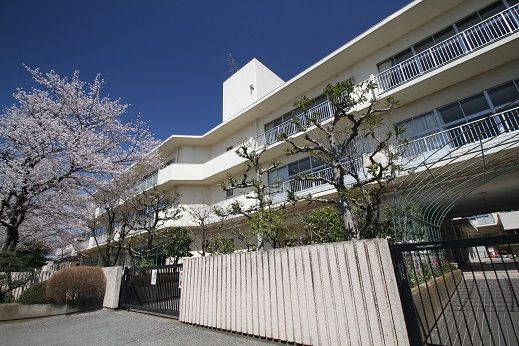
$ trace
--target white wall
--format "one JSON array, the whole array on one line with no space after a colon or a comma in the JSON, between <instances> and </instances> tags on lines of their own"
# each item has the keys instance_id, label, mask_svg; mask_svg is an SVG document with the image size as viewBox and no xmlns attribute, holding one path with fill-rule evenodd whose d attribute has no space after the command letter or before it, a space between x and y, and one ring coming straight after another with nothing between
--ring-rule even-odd
<instances>
[{"instance_id":1,"label":"white wall","mask_svg":"<svg viewBox=\"0 0 519 346\"><path fill-rule=\"evenodd\" d=\"M256 59L253 59L230 77L223 83L223 106L222 113L224 122L232 117L242 110L269 93L276 88L284 83L284 81L267 68Z\"/></svg>"},{"instance_id":2,"label":"white wall","mask_svg":"<svg viewBox=\"0 0 519 346\"><path fill-rule=\"evenodd\" d=\"M183 261L183 282L180 312L180 320L184 322L257 336L302 344L323 345L409 345L397 286L387 241L380 239L370 240L278 249L274 250L187 259Z\"/></svg>"}]
</instances>

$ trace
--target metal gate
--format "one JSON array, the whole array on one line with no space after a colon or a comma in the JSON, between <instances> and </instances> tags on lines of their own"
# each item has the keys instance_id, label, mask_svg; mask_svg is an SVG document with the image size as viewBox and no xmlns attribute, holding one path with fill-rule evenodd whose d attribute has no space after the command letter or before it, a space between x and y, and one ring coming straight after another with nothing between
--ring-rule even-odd
<instances>
[{"instance_id":1,"label":"metal gate","mask_svg":"<svg viewBox=\"0 0 519 346\"><path fill-rule=\"evenodd\" d=\"M399 244L391 246L391 251L411 345L519 345L519 235L504 236L433 242Z\"/></svg>"},{"instance_id":2,"label":"metal gate","mask_svg":"<svg viewBox=\"0 0 519 346\"><path fill-rule=\"evenodd\" d=\"M141 268L126 268L124 272L123 281L121 287L121 304L122 308L144 311L153 313L166 314L171 315L178 318L179 313L182 279L182 264L178 265L168 265L155 267Z\"/></svg>"}]
</instances>

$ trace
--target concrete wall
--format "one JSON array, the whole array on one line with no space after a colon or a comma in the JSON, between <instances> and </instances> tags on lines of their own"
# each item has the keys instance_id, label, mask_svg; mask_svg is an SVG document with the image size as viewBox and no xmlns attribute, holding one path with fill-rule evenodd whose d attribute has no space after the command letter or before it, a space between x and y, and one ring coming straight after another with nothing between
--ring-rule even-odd
<instances>
[{"instance_id":1,"label":"concrete wall","mask_svg":"<svg viewBox=\"0 0 519 346\"><path fill-rule=\"evenodd\" d=\"M352 242L342 242L311 246L284 248L275 250L196 258L184 260L180 320L188 323L302 344L325 345L353 344L396 345L405 345L409 343L388 245L385 240L377 239Z\"/></svg>"},{"instance_id":2,"label":"concrete wall","mask_svg":"<svg viewBox=\"0 0 519 346\"><path fill-rule=\"evenodd\" d=\"M102 268L106 278L106 289L103 302L103 307L108 308L116 309L119 305L119 297L123 271L121 266L117 266L115 267L108 267Z\"/></svg>"},{"instance_id":3,"label":"concrete wall","mask_svg":"<svg viewBox=\"0 0 519 346\"><path fill-rule=\"evenodd\" d=\"M29 305L13 304L0 304L0 321L8 321L13 320L35 318L59 315L75 313L86 309L64 304L65 305L42 304L33 304Z\"/></svg>"}]
</instances>

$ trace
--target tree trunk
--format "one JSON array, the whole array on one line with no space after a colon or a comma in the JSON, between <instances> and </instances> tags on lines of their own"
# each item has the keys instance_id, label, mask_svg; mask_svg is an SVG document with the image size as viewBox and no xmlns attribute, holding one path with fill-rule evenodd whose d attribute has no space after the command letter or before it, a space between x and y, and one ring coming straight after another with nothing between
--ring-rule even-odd
<instances>
[{"instance_id":1,"label":"tree trunk","mask_svg":"<svg viewBox=\"0 0 519 346\"><path fill-rule=\"evenodd\" d=\"M355 237L355 231L353 221L353 215L351 209L351 208L347 199L345 196L340 196L340 209L344 225L344 229L346 240L350 240Z\"/></svg>"},{"instance_id":2,"label":"tree trunk","mask_svg":"<svg viewBox=\"0 0 519 346\"><path fill-rule=\"evenodd\" d=\"M18 243L19 237L18 231L17 227L6 227L6 238L2 248L2 251L14 251Z\"/></svg>"}]
</instances>

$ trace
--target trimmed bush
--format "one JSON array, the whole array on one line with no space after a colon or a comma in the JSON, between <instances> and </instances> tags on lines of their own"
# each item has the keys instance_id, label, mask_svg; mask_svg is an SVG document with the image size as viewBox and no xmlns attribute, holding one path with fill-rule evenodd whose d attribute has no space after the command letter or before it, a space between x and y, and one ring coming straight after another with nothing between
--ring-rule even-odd
<instances>
[{"instance_id":1,"label":"trimmed bush","mask_svg":"<svg viewBox=\"0 0 519 346\"><path fill-rule=\"evenodd\" d=\"M43 304L47 303L46 294L46 288L47 280L36 284L28 288L21 293L17 300L17 303L22 304Z\"/></svg>"},{"instance_id":2,"label":"trimmed bush","mask_svg":"<svg viewBox=\"0 0 519 346\"><path fill-rule=\"evenodd\" d=\"M46 288L46 296L49 302L60 304L66 303L84 307L102 307L106 284L106 279L101 268L86 266L80 266L78 267L66 268L54 273L52 277L48 280Z\"/></svg>"}]
</instances>

